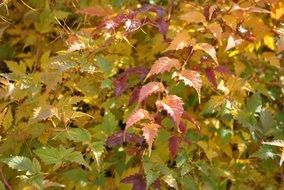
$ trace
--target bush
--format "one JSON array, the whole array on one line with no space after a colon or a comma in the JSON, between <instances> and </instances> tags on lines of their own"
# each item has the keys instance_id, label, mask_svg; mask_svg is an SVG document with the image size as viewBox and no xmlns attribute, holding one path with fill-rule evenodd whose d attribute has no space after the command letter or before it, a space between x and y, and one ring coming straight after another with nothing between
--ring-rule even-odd
<instances>
[{"instance_id":1,"label":"bush","mask_svg":"<svg viewBox=\"0 0 284 190\"><path fill-rule=\"evenodd\" d=\"M93 1L87 0L73 1L63 0L51 1L39 0L17 1L3 0L1 6L0 82L0 189L132 189L136 190L153 189L222 189L283 189L283 169L281 165L284 160L284 113L283 109L284 79L283 65L284 37L284 2L277 0L235 1L184 1L162 0L137 1L115 0Z\"/></svg>"}]
</instances>

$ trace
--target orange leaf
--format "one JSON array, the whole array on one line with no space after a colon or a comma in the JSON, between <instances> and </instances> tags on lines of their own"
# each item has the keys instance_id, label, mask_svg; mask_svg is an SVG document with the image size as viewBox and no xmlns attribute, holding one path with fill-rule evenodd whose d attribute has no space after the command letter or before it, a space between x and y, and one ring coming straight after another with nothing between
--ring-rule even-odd
<instances>
[{"instance_id":1,"label":"orange leaf","mask_svg":"<svg viewBox=\"0 0 284 190\"><path fill-rule=\"evenodd\" d=\"M221 26L219 25L221 24L215 23L211 23L213 24L209 24L207 27L213 35L218 41L219 44L222 45L222 33L223 31Z\"/></svg>"},{"instance_id":2,"label":"orange leaf","mask_svg":"<svg viewBox=\"0 0 284 190\"><path fill-rule=\"evenodd\" d=\"M200 44L196 44L195 49L200 50L202 50L210 55L213 60L218 64L218 61L216 56L216 52L215 48L211 45L207 43L198 43Z\"/></svg>"},{"instance_id":3,"label":"orange leaf","mask_svg":"<svg viewBox=\"0 0 284 190\"><path fill-rule=\"evenodd\" d=\"M173 79L174 77L178 77L178 80L180 80L184 82L186 86L187 85L193 87L197 92L198 93L199 101L200 103L201 94L200 90L202 86L202 82L201 77L199 72L191 70L185 70L187 69L183 70L179 73L176 73L176 71L173 75Z\"/></svg>"},{"instance_id":4,"label":"orange leaf","mask_svg":"<svg viewBox=\"0 0 284 190\"><path fill-rule=\"evenodd\" d=\"M152 145L154 141L155 138L157 137L158 131L161 126L157 124L153 123L147 123L143 124L142 132L143 130L143 135L148 145L149 151L149 156L151 153Z\"/></svg>"},{"instance_id":5,"label":"orange leaf","mask_svg":"<svg viewBox=\"0 0 284 190\"><path fill-rule=\"evenodd\" d=\"M166 71L170 71L174 66L177 69L179 69L181 65L180 64L179 60L172 58L164 57L162 57L158 59L151 68L151 69L146 78L147 78L153 75L166 72Z\"/></svg>"},{"instance_id":6,"label":"orange leaf","mask_svg":"<svg viewBox=\"0 0 284 190\"><path fill-rule=\"evenodd\" d=\"M149 83L143 86L140 90L139 94L139 98L138 102L140 103L152 94L155 93L160 92L165 90L164 85L160 82L149 82Z\"/></svg>"},{"instance_id":7,"label":"orange leaf","mask_svg":"<svg viewBox=\"0 0 284 190\"><path fill-rule=\"evenodd\" d=\"M172 117L174 121L176 126L178 127L180 122L181 117L184 111L183 105L184 103L181 98L175 95L169 95L166 97L162 99L164 100L158 100L156 101L156 105L158 109L159 110L163 109Z\"/></svg>"}]
</instances>

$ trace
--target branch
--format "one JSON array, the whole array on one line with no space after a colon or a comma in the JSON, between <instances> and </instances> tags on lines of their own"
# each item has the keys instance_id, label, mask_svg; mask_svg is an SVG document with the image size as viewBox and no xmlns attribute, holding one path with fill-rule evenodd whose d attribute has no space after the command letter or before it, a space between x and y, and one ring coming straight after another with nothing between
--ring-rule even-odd
<instances>
[{"instance_id":1,"label":"branch","mask_svg":"<svg viewBox=\"0 0 284 190\"><path fill-rule=\"evenodd\" d=\"M8 182L6 178L3 173L2 168L1 166L0 168L0 175L1 179L5 185L9 190L13 190L11 186Z\"/></svg>"}]
</instances>

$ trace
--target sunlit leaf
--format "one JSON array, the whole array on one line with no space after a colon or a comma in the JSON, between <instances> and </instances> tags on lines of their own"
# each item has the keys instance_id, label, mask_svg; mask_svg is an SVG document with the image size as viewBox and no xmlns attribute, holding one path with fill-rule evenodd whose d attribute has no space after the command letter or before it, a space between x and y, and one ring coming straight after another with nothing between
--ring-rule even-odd
<instances>
[{"instance_id":1,"label":"sunlit leaf","mask_svg":"<svg viewBox=\"0 0 284 190\"><path fill-rule=\"evenodd\" d=\"M160 82L150 82L140 88L139 98L138 102L140 103L148 97L153 94L159 92L163 92L165 88L164 89L164 85Z\"/></svg>"},{"instance_id":2,"label":"sunlit leaf","mask_svg":"<svg viewBox=\"0 0 284 190\"><path fill-rule=\"evenodd\" d=\"M149 153L149 155L151 155L152 145L154 141L155 138L157 137L159 129L161 126L157 124L153 123L146 123L141 125L143 125L142 132L143 130L143 135L148 145Z\"/></svg>"},{"instance_id":3,"label":"sunlit leaf","mask_svg":"<svg viewBox=\"0 0 284 190\"><path fill-rule=\"evenodd\" d=\"M214 47L214 46L211 45L207 43L199 43L195 45L195 49L199 50L199 49L209 54L210 57L214 60L216 64L219 64L216 56L216 51Z\"/></svg>"}]
</instances>

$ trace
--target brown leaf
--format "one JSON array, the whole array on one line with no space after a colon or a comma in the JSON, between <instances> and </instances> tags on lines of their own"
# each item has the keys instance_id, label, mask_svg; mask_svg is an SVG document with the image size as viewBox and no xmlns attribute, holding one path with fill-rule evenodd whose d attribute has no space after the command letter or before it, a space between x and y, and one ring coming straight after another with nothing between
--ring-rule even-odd
<instances>
[{"instance_id":1,"label":"brown leaf","mask_svg":"<svg viewBox=\"0 0 284 190\"><path fill-rule=\"evenodd\" d=\"M162 57L155 61L154 65L152 65L151 69L146 78L147 78L153 75L166 72L166 71L170 71L174 66L177 69L179 69L181 65L180 64L179 60L172 58L166 57Z\"/></svg>"},{"instance_id":2,"label":"brown leaf","mask_svg":"<svg viewBox=\"0 0 284 190\"><path fill-rule=\"evenodd\" d=\"M90 7L81 9L77 11L77 13L84 14L92 16L96 16L100 17L107 16L112 14L112 10L108 8L104 8L96 6L97 7Z\"/></svg>"},{"instance_id":3,"label":"brown leaf","mask_svg":"<svg viewBox=\"0 0 284 190\"><path fill-rule=\"evenodd\" d=\"M201 96L201 92L200 90L202 86L202 82L201 77L199 72L192 70L185 70L187 69L183 70L179 73L175 72L173 75L173 77L177 77L179 78L177 79L182 81L187 85L194 88L197 91L199 100L200 103Z\"/></svg>"},{"instance_id":4,"label":"brown leaf","mask_svg":"<svg viewBox=\"0 0 284 190\"><path fill-rule=\"evenodd\" d=\"M156 101L156 105L158 110L164 109L173 119L175 123L175 124L178 128L180 121L181 117L184 111L183 105L184 103L181 98L175 95L168 95L162 100L158 100Z\"/></svg>"},{"instance_id":5,"label":"brown leaf","mask_svg":"<svg viewBox=\"0 0 284 190\"><path fill-rule=\"evenodd\" d=\"M150 82L145 85L143 86L142 87L139 94L139 98L138 102L140 103L148 97L154 93L161 92L165 90L164 85L160 82Z\"/></svg>"},{"instance_id":6,"label":"brown leaf","mask_svg":"<svg viewBox=\"0 0 284 190\"><path fill-rule=\"evenodd\" d=\"M151 153L152 145L154 141L155 138L157 137L158 131L161 126L157 124L153 123L148 123L146 124L147 123L143 124L143 129L142 127L143 135L148 145L149 149L149 156Z\"/></svg>"},{"instance_id":7,"label":"brown leaf","mask_svg":"<svg viewBox=\"0 0 284 190\"><path fill-rule=\"evenodd\" d=\"M200 44L196 44L195 49L204 51L204 52L208 53L215 62L217 65L218 63L218 61L216 55L216 51L214 47L214 46L211 45L207 43L198 43Z\"/></svg>"}]
</instances>

